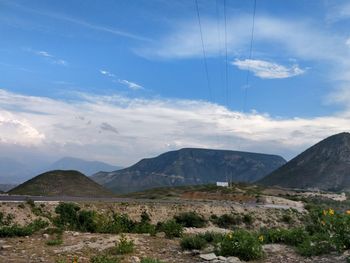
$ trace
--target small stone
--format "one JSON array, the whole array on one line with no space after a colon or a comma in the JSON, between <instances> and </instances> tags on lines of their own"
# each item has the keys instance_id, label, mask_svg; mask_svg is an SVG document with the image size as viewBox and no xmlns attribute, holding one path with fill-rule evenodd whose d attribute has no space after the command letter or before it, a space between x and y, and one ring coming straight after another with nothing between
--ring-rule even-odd
<instances>
[{"instance_id":1,"label":"small stone","mask_svg":"<svg viewBox=\"0 0 350 263\"><path fill-rule=\"evenodd\" d=\"M49 238L49 234L45 233L44 235L43 233L43 238L48 239Z\"/></svg>"},{"instance_id":2,"label":"small stone","mask_svg":"<svg viewBox=\"0 0 350 263\"><path fill-rule=\"evenodd\" d=\"M216 259L217 259L217 256L213 253L209 253L207 254L200 254L199 257L204 260L209 261Z\"/></svg>"},{"instance_id":3,"label":"small stone","mask_svg":"<svg viewBox=\"0 0 350 263\"><path fill-rule=\"evenodd\" d=\"M227 258L222 256L218 256L218 260L222 261L226 261L227 259Z\"/></svg>"},{"instance_id":4,"label":"small stone","mask_svg":"<svg viewBox=\"0 0 350 263\"><path fill-rule=\"evenodd\" d=\"M140 263L141 262L140 258L136 256L133 256L130 258L130 262L133 263Z\"/></svg>"},{"instance_id":5,"label":"small stone","mask_svg":"<svg viewBox=\"0 0 350 263\"><path fill-rule=\"evenodd\" d=\"M163 232L158 232L157 234L156 232L156 237L163 238L165 238L165 233Z\"/></svg>"},{"instance_id":6,"label":"small stone","mask_svg":"<svg viewBox=\"0 0 350 263\"><path fill-rule=\"evenodd\" d=\"M2 245L1 248L1 250L7 250L12 248L12 246L8 245Z\"/></svg>"},{"instance_id":7,"label":"small stone","mask_svg":"<svg viewBox=\"0 0 350 263\"><path fill-rule=\"evenodd\" d=\"M73 232L72 236L73 235L75 237L80 235L80 233L78 232Z\"/></svg>"},{"instance_id":8,"label":"small stone","mask_svg":"<svg viewBox=\"0 0 350 263\"><path fill-rule=\"evenodd\" d=\"M241 263L240 259L236 257L229 257L226 259L226 263Z\"/></svg>"}]
</instances>

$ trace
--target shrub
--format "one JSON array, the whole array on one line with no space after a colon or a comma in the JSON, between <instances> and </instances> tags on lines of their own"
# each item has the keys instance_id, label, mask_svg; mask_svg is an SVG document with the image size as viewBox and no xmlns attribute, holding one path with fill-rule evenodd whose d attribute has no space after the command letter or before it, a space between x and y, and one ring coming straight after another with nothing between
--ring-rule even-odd
<instances>
[{"instance_id":1,"label":"shrub","mask_svg":"<svg viewBox=\"0 0 350 263\"><path fill-rule=\"evenodd\" d=\"M92 256L94 257L90 258L90 262L93 263L120 263L120 260L117 258L113 256L107 255L98 255L96 256Z\"/></svg>"},{"instance_id":2,"label":"shrub","mask_svg":"<svg viewBox=\"0 0 350 263\"><path fill-rule=\"evenodd\" d=\"M238 225L242 223L242 219L241 216L232 214L224 214L222 215L216 219L212 220L212 221L220 227L225 228L231 228L236 225Z\"/></svg>"},{"instance_id":3,"label":"shrub","mask_svg":"<svg viewBox=\"0 0 350 263\"><path fill-rule=\"evenodd\" d=\"M174 219L175 219L177 223L181 224L185 227L194 227L199 228L203 227L207 224L207 220L205 220L203 216L200 215L195 212L186 212L175 216Z\"/></svg>"},{"instance_id":4,"label":"shrub","mask_svg":"<svg viewBox=\"0 0 350 263\"><path fill-rule=\"evenodd\" d=\"M207 241L202 237L198 235L194 236L189 236L183 237L180 243L181 248L184 250L191 250L195 249L200 250L204 248L207 244Z\"/></svg>"},{"instance_id":5,"label":"shrub","mask_svg":"<svg viewBox=\"0 0 350 263\"><path fill-rule=\"evenodd\" d=\"M208 231L203 234L199 234L199 236L205 240L205 241L209 243L213 243L216 244L221 242L224 237L224 235L220 233L212 232L208 232Z\"/></svg>"},{"instance_id":6,"label":"shrub","mask_svg":"<svg viewBox=\"0 0 350 263\"><path fill-rule=\"evenodd\" d=\"M81 208L79 206L73 203L61 203L55 208L55 212L59 215L54 219L54 222L57 226L65 228L65 229L74 230L78 229L79 222L78 219L78 212Z\"/></svg>"},{"instance_id":7,"label":"shrub","mask_svg":"<svg viewBox=\"0 0 350 263\"><path fill-rule=\"evenodd\" d=\"M175 221L176 220L170 220L163 222L160 226L161 232L162 230L165 234L167 238L181 237L183 233L183 226Z\"/></svg>"},{"instance_id":8,"label":"shrub","mask_svg":"<svg viewBox=\"0 0 350 263\"><path fill-rule=\"evenodd\" d=\"M118 244L117 242L116 249L116 253L122 255L132 253L134 250L134 244L132 240L128 241L125 235L121 235L121 239L120 240Z\"/></svg>"},{"instance_id":9,"label":"shrub","mask_svg":"<svg viewBox=\"0 0 350 263\"><path fill-rule=\"evenodd\" d=\"M252 225L254 223L254 219L252 215L250 214L245 214L243 217L243 222L247 225Z\"/></svg>"},{"instance_id":10,"label":"shrub","mask_svg":"<svg viewBox=\"0 0 350 263\"><path fill-rule=\"evenodd\" d=\"M282 217L282 221L288 224L290 224L294 221L293 220L292 216L288 214L284 214Z\"/></svg>"},{"instance_id":11,"label":"shrub","mask_svg":"<svg viewBox=\"0 0 350 263\"><path fill-rule=\"evenodd\" d=\"M13 226L6 226L0 227L0 237L9 237L24 236L28 236L33 234L33 233L38 231L48 226L50 224L49 223L40 219L36 219L31 223L25 226L11 225Z\"/></svg>"},{"instance_id":12,"label":"shrub","mask_svg":"<svg viewBox=\"0 0 350 263\"><path fill-rule=\"evenodd\" d=\"M244 230L237 230L237 231L230 233L224 237L221 243L220 251L219 251L222 256L235 256L243 260L249 261L250 260L261 259L264 255L263 249L261 244L257 235Z\"/></svg>"},{"instance_id":13,"label":"shrub","mask_svg":"<svg viewBox=\"0 0 350 263\"><path fill-rule=\"evenodd\" d=\"M132 232L133 228L134 228L135 224L132 220L129 219L128 215L124 214L113 214L112 218L111 219L100 216L99 228L99 232L106 233L112 233L116 234L121 233L125 233Z\"/></svg>"},{"instance_id":14,"label":"shrub","mask_svg":"<svg viewBox=\"0 0 350 263\"><path fill-rule=\"evenodd\" d=\"M55 246L60 245L64 242L63 241L62 239L55 239L51 240L48 240L46 243L46 245L51 246Z\"/></svg>"},{"instance_id":15,"label":"shrub","mask_svg":"<svg viewBox=\"0 0 350 263\"><path fill-rule=\"evenodd\" d=\"M98 226L96 220L96 212L94 211L89 211L83 210L79 212L78 217L78 222L79 230L83 231L84 232L97 232Z\"/></svg>"},{"instance_id":16,"label":"shrub","mask_svg":"<svg viewBox=\"0 0 350 263\"><path fill-rule=\"evenodd\" d=\"M163 262L157 259L149 258L142 258L140 263L163 263Z\"/></svg>"},{"instance_id":17,"label":"shrub","mask_svg":"<svg viewBox=\"0 0 350 263\"><path fill-rule=\"evenodd\" d=\"M155 235L156 233L156 228L153 224L152 226L150 223L139 222L141 223L136 223L134 227L133 228L132 232L134 233L138 233L140 234L144 233L148 233L152 235Z\"/></svg>"},{"instance_id":18,"label":"shrub","mask_svg":"<svg viewBox=\"0 0 350 263\"><path fill-rule=\"evenodd\" d=\"M331 243L327 234L321 233L322 234L317 234L310 237L306 239L301 243L297 246L297 251L300 255L309 257L319 255L326 254L334 250L334 248Z\"/></svg>"},{"instance_id":19,"label":"shrub","mask_svg":"<svg viewBox=\"0 0 350 263\"><path fill-rule=\"evenodd\" d=\"M266 230L266 229L261 231L260 233L264 238L264 242L267 243L286 243L284 244L295 246L305 241L309 236L308 232L303 228L297 228L285 229L275 228Z\"/></svg>"}]
</instances>

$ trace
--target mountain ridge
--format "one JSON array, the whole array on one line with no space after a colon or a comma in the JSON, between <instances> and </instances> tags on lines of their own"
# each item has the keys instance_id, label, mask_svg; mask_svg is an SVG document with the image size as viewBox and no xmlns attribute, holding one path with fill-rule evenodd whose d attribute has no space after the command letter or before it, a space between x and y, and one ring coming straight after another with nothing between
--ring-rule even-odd
<instances>
[{"instance_id":1,"label":"mountain ridge","mask_svg":"<svg viewBox=\"0 0 350 263\"><path fill-rule=\"evenodd\" d=\"M226 150L221 150L194 148L181 148L183 149L163 153L156 157L149 158L145 158L127 168L107 173L97 173L91 177L93 180L117 193L123 193L148 189L156 187L195 184L214 183L217 181L224 181L228 180L237 181L250 182L262 177L286 162L283 158L277 155Z\"/></svg>"}]
</instances>

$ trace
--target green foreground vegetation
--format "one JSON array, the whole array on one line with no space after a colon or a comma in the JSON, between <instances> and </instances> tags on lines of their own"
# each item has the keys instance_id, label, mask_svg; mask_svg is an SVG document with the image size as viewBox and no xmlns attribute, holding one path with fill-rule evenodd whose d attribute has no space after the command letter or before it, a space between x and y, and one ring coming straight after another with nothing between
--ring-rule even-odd
<instances>
[{"instance_id":1,"label":"green foreground vegetation","mask_svg":"<svg viewBox=\"0 0 350 263\"><path fill-rule=\"evenodd\" d=\"M121 234L121 238L114 247L102 252L89 260L93 263L101 263L120 262L120 256L134 252L135 248L133 241L127 239L124 233L147 233L154 236L159 232L164 232L166 238L180 238L180 247L184 250L202 250L209 245L213 246L217 255L228 256L234 256L246 261L264 258L263 245L279 243L294 247L297 253L306 257L341 252L350 249L350 210L345 210L343 205L333 205L338 209L328 208L311 200L307 202L308 213L301 214L301 224L294 227L290 213L284 213L280 220L285 224L290 224L290 228L270 228L254 229L250 227L257 219L251 214L224 214L220 216L213 215L207 219L195 212L187 212L181 213L166 221L152 224L150 217L145 210L141 215L140 221L133 221L125 214L112 213L107 215L91 210L85 210L75 203L61 203L55 207L55 216L43 211L44 205L37 206L32 200L27 202L33 213L44 219L37 219L28 225L22 226L13 223L13 216L0 213L0 237L29 236L37 232L49 234L51 238L45 243L49 246L59 246L63 244L63 234L66 230L83 232L100 233ZM222 234L209 232L195 235L184 235L184 227L203 228L210 223L232 231L227 234ZM145 263L162 262L156 259L144 258L141 262Z\"/></svg>"}]
</instances>

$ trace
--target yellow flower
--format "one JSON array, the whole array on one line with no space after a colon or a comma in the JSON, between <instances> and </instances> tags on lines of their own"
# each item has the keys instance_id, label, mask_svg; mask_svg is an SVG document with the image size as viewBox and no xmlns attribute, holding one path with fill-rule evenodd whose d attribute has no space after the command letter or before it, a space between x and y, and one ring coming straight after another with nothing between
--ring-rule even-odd
<instances>
[{"instance_id":1,"label":"yellow flower","mask_svg":"<svg viewBox=\"0 0 350 263\"><path fill-rule=\"evenodd\" d=\"M233 233L232 232L228 234L229 239L232 239L233 237Z\"/></svg>"},{"instance_id":2,"label":"yellow flower","mask_svg":"<svg viewBox=\"0 0 350 263\"><path fill-rule=\"evenodd\" d=\"M329 211L329 213L331 216L334 215L334 210L330 208Z\"/></svg>"},{"instance_id":3,"label":"yellow flower","mask_svg":"<svg viewBox=\"0 0 350 263\"><path fill-rule=\"evenodd\" d=\"M347 210L346 213L348 215L350 215L350 210Z\"/></svg>"},{"instance_id":4,"label":"yellow flower","mask_svg":"<svg viewBox=\"0 0 350 263\"><path fill-rule=\"evenodd\" d=\"M264 240L264 236L262 235L261 234L258 238L260 242L263 242Z\"/></svg>"}]
</instances>

